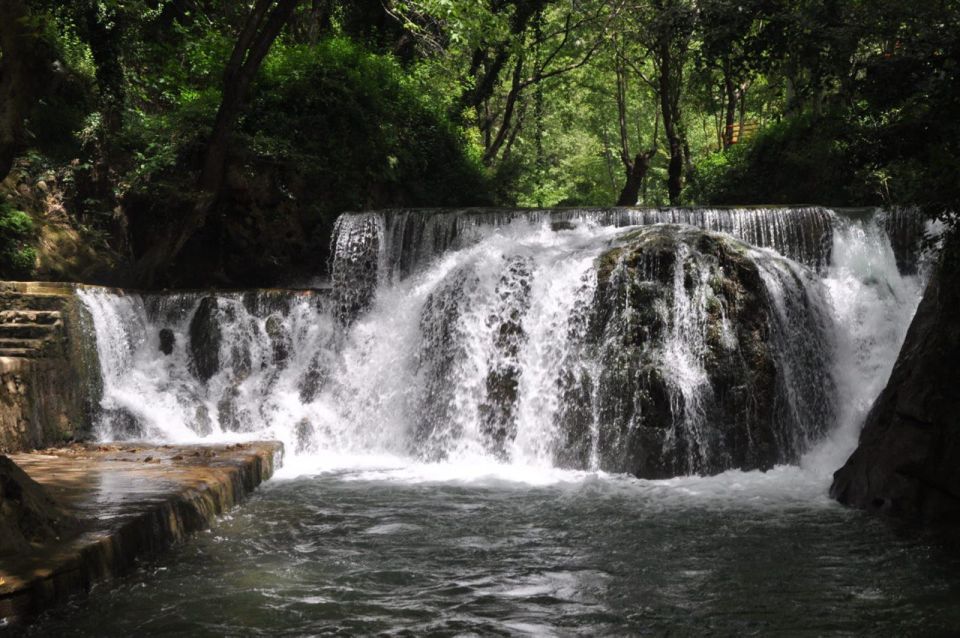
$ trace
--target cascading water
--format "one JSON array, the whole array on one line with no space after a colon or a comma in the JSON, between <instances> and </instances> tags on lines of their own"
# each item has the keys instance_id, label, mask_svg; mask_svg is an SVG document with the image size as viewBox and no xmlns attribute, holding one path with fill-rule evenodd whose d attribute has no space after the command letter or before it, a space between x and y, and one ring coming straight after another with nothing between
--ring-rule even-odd
<instances>
[{"instance_id":1,"label":"cascading water","mask_svg":"<svg viewBox=\"0 0 960 638\"><path fill-rule=\"evenodd\" d=\"M323 297L313 293L291 293L272 291L207 295L187 293L149 295L117 294L93 288L78 293L94 319L103 380L103 395L97 434L104 439L143 438L168 441L227 440L255 436L281 439L292 453L305 448L311 442L310 423L317 421L320 407L306 399L320 379L337 336ZM168 355L161 352L162 330L173 340Z\"/></svg>"},{"instance_id":2,"label":"cascading water","mask_svg":"<svg viewBox=\"0 0 960 638\"><path fill-rule=\"evenodd\" d=\"M827 433L850 442L850 434L885 380L919 298L919 277L901 273L885 225L867 218L852 220L826 209L488 211L367 213L341 216L334 235L333 292L121 295L91 289L81 294L94 319L104 382L99 436L184 441L273 437L295 454L391 455L429 461L474 461L623 472L652 477L716 473L732 467L751 469L795 462ZM900 223L900 254L908 241Z\"/></svg>"}]
</instances>

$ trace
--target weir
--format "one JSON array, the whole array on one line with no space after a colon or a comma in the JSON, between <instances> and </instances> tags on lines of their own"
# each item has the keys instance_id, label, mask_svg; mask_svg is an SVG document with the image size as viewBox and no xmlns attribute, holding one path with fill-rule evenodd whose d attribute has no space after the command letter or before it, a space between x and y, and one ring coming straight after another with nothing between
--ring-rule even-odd
<instances>
[{"instance_id":1,"label":"weir","mask_svg":"<svg viewBox=\"0 0 960 638\"><path fill-rule=\"evenodd\" d=\"M649 478L720 472L728 468L761 469L797 461L826 435L852 427L886 379L919 297L922 276L916 274L922 228L903 222L905 211L843 211L811 207L791 209L638 209L390 211L341 215L333 238L332 290L305 292L126 294L90 289L79 293L94 322L103 383L96 433L102 438L193 442L272 438L283 441L291 455L388 454L429 462L480 459L507 464L626 472Z\"/></svg>"}]
</instances>

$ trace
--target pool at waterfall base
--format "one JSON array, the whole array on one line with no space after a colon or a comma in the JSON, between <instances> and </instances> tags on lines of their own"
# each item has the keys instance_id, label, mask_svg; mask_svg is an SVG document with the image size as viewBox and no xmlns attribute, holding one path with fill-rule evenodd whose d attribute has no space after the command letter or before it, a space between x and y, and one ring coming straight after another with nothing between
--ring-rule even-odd
<instances>
[{"instance_id":1,"label":"pool at waterfall base","mask_svg":"<svg viewBox=\"0 0 960 638\"><path fill-rule=\"evenodd\" d=\"M912 636L951 635L960 625L960 561L955 553L915 534L900 534L885 523L828 501L824 476L791 466L765 473L729 472L717 477L646 481L604 474L475 467L471 476L457 479L458 468L416 465L387 468L376 458L365 465L329 470L316 475L273 479L250 502L168 556L148 562L117 585L45 617L29 635L85 636L174 635L209 636L288 635L833 635Z\"/></svg>"}]
</instances>

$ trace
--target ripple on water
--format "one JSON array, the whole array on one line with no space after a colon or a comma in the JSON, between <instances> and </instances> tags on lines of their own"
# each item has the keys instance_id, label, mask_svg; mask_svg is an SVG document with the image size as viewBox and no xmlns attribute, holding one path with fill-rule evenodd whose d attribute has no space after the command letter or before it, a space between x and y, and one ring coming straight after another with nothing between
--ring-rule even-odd
<instances>
[{"instance_id":1,"label":"ripple on water","mask_svg":"<svg viewBox=\"0 0 960 638\"><path fill-rule=\"evenodd\" d=\"M817 635L948 633L960 625L960 559L921 538L898 535L880 522L830 504L821 494L826 485L796 468L779 468L767 473L730 473L716 477L646 481L596 474L550 474L554 480L513 481L498 475L438 482L436 467L330 472L268 483L244 508L168 556L144 566L118 586L46 617L30 634L118 636L178 633L204 635L440 634L444 635L777 634L803 629Z\"/></svg>"}]
</instances>

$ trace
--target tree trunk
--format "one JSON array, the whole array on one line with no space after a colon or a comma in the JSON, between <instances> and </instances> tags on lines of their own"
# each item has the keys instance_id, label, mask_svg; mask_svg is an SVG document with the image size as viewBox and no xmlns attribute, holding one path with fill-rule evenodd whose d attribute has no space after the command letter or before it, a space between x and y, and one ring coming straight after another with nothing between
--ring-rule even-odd
<instances>
[{"instance_id":1,"label":"tree trunk","mask_svg":"<svg viewBox=\"0 0 960 638\"><path fill-rule=\"evenodd\" d=\"M626 172L626 182L620 194L616 206L635 206L638 201L640 192L644 177L649 169L650 161L657 150L653 149L644 153L638 153L632 161Z\"/></svg>"},{"instance_id":2,"label":"tree trunk","mask_svg":"<svg viewBox=\"0 0 960 638\"><path fill-rule=\"evenodd\" d=\"M684 165L684 158L683 145L678 129L678 104L679 96L675 94L670 76L673 72L672 55L670 49L669 42L662 42L659 47L659 94L665 135L667 139L669 150L668 177L667 182L670 205L678 205L682 188L682 177Z\"/></svg>"},{"instance_id":3,"label":"tree trunk","mask_svg":"<svg viewBox=\"0 0 960 638\"><path fill-rule=\"evenodd\" d=\"M511 88L508 94L500 127L497 133L488 144L483 157L484 165L492 165L500 150L506 140L511 129L512 119L522 87L521 83L524 65L524 57L521 53L517 58L512 77Z\"/></svg>"},{"instance_id":4,"label":"tree trunk","mask_svg":"<svg viewBox=\"0 0 960 638\"><path fill-rule=\"evenodd\" d=\"M0 60L0 181L8 175L16 158L27 146L27 130L25 121L51 80L54 53L42 38L42 27L36 24L25 2L21 0L0 0L0 52L2 56Z\"/></svg>"},{"instance_id":5,"label":"tree trunk","mask_svg":"<svg viewBox=\"0 0 960 638\"><path fill-rule=\"evenodd\" d=\"M737 106L737 92L735 83L725 63L724 73L725 105L725 128L723 144L724 149L728 148L734 144L734 140L735 122Z\"/></svg>"},{"instance_id":6,"label":"tree trunk","mask_svg":"<svg viewBox=\"0 0 960 638\"><path fill-rule=\"evenodd\" d=\"M230 141L249 88L272 44L293 13L299 0L257 0L238 39L225 70L221 102L207 147L206 156L198 183L198 197L193 209L177 227L169 230L167 235L143 255L137 265L136 277L141 285L152 286L158 269L171 263L189 239L206 223L209 213L221 195L225 180Z\"/></svg>"},{"instance_id":7,"label":"tree trunk","mask_svg":"<svg viewBox=\"0 0 960 638\"><path fill-rule=\"evenodd\" d=\"M331 0L312 0L307 31L307 37L308 43L312 46L316 45L319 39L320 34L328 31L331 27L333 8Z\"/></svg>"},{"instance_id":8,"label":"tree trunk","mask_svg":"<svg viewBox=\"0 0 960 638\"><path fill-rule=\"evenodd\" d=\"M450 114L452 119L459 120L465 111L478 108L494 95L501 73L509 60L511 53L512 39L523 35L532 19L553 0L536 0L522 1L513 1L494 4L491 9L495 15L512 6L515 9L510 21L510 37L504 41L482 45L474 50L468 75L475 81L461 93Z\"/></svg>"},{"instance_id":9,"label":"tree trunk","mask_svg":"<svg viewBox=\"0 0 960 638\"><path fill-rule=\"evenodd\" d=\"M125 100L124 73L121 57L121 43L123 23L123 17L118 9L112 9L101 19L98 3L92 3L84 12L88 40L95 67L95 76L99 97L99 108L101 117L100 143L103 163L109 163L112 159L114 142L123 125L123 112ZM113 27L108 27L106 23L112 23Z\"/></svg>"}]
</instances>

